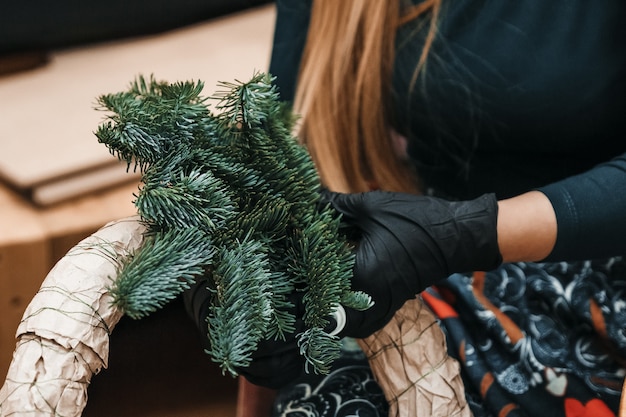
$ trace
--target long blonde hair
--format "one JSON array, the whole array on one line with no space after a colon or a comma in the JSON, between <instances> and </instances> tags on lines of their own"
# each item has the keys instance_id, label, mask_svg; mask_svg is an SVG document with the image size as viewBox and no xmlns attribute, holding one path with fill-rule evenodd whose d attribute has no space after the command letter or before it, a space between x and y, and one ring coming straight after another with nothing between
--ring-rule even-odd
<instances>
[{"instance_id":1,"label":"long blonde hair","mask_svg":"<svg viewBox=\"0 0 626 417\"><path fill-rule=\"evenodd\" d=\"M418 192L415 176L401 156L395 152L390 133L389 97L394 54L395 32L399 26L430 11L431 28L415 74L423 68L435 31L434 23L440 7L440 0L427 0L408 10L401 10L400 0L313 0L308 38L302 58L294 109L302 116L299 135L313 157L325 186L333 190L345 192L358 192L377 188L395 191Z\"/></svg>"}]
</instances>

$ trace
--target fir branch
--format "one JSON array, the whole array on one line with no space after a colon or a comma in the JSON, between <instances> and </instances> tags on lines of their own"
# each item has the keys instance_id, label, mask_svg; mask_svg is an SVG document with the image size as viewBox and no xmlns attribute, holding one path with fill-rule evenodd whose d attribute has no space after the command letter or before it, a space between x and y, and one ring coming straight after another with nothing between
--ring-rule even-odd
<instances>
[{"instance_id":1,"label":"fir branch","mask_svg":"<svg viewBox=\"0 0 626 417\"><path fill-rule=\"evenodd\" d=\"M221 226L233 215L234 205L229 194L225 189L224 184L209 172L204 173L194 171L187 175L180 174L178 178L170 178L168 182L147 183L141 191L135 203L140 214L161 229L166 230L192 226L208 231L213 230Z\"/></svg>"},{"instance_id":2,"label":"fir branch","mask_svg":"<svg viewBox=\"0 0 626 417\"><path fill-rule=\"evenodd\" d=\"M220 111L219 119L223 125L231 128L235 127L239 129L248 129L260 124L266 120L270 113L269 104L278 101L278 93L275 86L272 83L272 77L263 73L256 73L249 82L243 83L236 81L235 83L227 82L219 82L217 86L223 89L217 92L211 97L219 101L215 108Z\"/></svg>"},{"instance_id":3,"label":"fir branch","mask_svg":"<svg viewBox=\"0 0 626 417\"><path fill-rule=\"evenodd\" d=\"M220 365L224 372L228 371L233 375L237 375L237 368L248 367L251 357L261 339L265 334L272 314L272 309L269 265L261 244L253 240L244 240L231 249L223 248L219 251L213 275L216 285L215 304L209 308L208 324L211 347L208 352Z\"/></svg>"},{"instance_id":4,"label":"fir branch","mask_svg":"<svg viewBox=\"0 0 626 417\"><path fill-rule=\"evenodd\" d=\"M95 133L101 143L106 144L109 149L111 154L116 155L120 160L124 160L130 166L134 161L143 172L149 164L159 159L165 139L159 135L151 135L146 132L140 127L130 122L126 123L118 122L118 125L114 127L112 123L108 122L100 126Z\"/></svg>"},{"instance_id":5,"label":"fir branch","mask_svg":"<svg viewBox=\"0 0 626 417\"><path fill-rule=\"evenodd\" d=\"M206 98L200 96L204 83L183 82L171 85L166 83L158 83L152 77L149 83L143 77L139 77L131 86L128 92L104 95L98 98L99 109L114 112L109 121L100 126L95 133L101 143L105 144L111 152L129 163L134 159L143 171L151 164L167 157L174 149L190 145L197 139L210 132L210 126L213 122L205 102Z\"/></svg>"},{"instance_id":6,"label":"fir branch","mask_svg":"<svg viewBox=\"0 0 626 417\"><path fill-rule=\"evenodd\" d=\"M239 215L233 217L233 222L227 226L229 237L236 239L244 237L242 236L232 235L238 231L251 234L255 239L266 242L269 252L280 243L279 242L286 238L291 219L291 204L283 199L266 193L257 193L251 192L246 195L241 197L239 201Z\"/></svg>"},{"instance_id":7,"label":"fir branch","mask_svg":"<svg viewBox=\"0 0 626 417\"><path fill-rule=\"evenodd\" d=\"M331 364L340 357L341 340L334 336L331 336L322 329L313 327L308 329L304 332L298 335L298 345L300 350L300 354L306 359L306 370L309 371L309 366L312 366L315 373L328 374L331 368Z\"/></svg>"},{"instance_id":8,"label":"fir branch","mask_svg":"<svg viewBox=\"0 0 626 417\"><path fill-rule=\"evenodd\" d=\"M190 285L194 277L203 273L206 265L210 263L214 250L210 237L197 228L189 228L182 230L174 231L148 236L142 247L125 263L113 285L109 290L113 298L113 304L122 310L127 315L133 318L141 318L161 308Z\"/></svg>"},{"instance_id":9,"label":"fir branch","mask_svg":"<svg viewBox=\"0 0 626 417\"><path fill-rule=\"evenodd\" d=\"M333 309L339 303L358 309L366 309L372 303L368 295L349 289L354 257L341 231L342 223L329 207L318 207L321 183L310 155L290 133L296 118L280 100L271 75L256 73L249 82L219 83L221 89L211 98L217 100L218 115L209 112L201 82L165 83L139 77L127 92L102 96L99 100L101 107L114 113L96 132L98 139L128 164L134 163L141 169L143 186L134 200L139 212L149 224L152 235L145 247L126 263L112 292L116 301L130 316L140 317L159 307L182 291L190 277L206 269L215 292L209 308L210 353L226 373L236 374L239 368L247 366L260 340L271 338L285 339L295 332L294 300L302 295L306 331L297 336L302 354L315 372L326 373L338 353L338 341L324 332Z\"/></svg>"},{"instance_id":10,"label":"fir branch","mask_svg":"<svg viewBox=\"0 0 626 417\"><path fill-rule=\"evenodd\" d=\"M364 292L358 291L349 290L345 291L341 294L340 302L343 306L362 311L366 310L370 308L374 305L374 301L372 300L371 296Z\"/></svg>"},{"instance_id":11,"label":"fir branch","mask_svg":"<svg viewBox=\"0 0 626 417\"><path fill-rule=\"evenodd\" d=\"M194 149L189 162L195 166L200 166L213 173L214 176L221 179L231 190L240 191L235 194L245 195L251 193L264 194L272 194L271 188L265 179L263 173L244 163L244 157L235 146L214 145L206 148ZM201 145L208 146L206 143ZM245 189L245 193L241 192Z\"/></svg>"},{"instance_id":12,"label":"fir branch","mask_svg":"<svg viewBox=\"0 0 626 417\"><path fill-rule=\"evenodd\" d=\"M129 86L128 92L134 96L158 96L161 89L164 85L167 85L167 83L156 80L153 74L151 74L148 80L143 75L139 75L136 79L131 82Z\"/></svg>"},{"instance_id":13,"label":"fir branch","mask_svg":"<svg viewBox=\"0 0 626 417\"><path fill-rule=\"evenodd\" d=\"M279 273L275 273L270 279L270 283L272 291L271 305L271 315L266 334L267 339L282 340L286 340L288 335L295 333L295 327L296 319L295 315L291 312L295 306L293 302L289 300L289 295L295 292L294 286L290 279L285 274Z\"/></svg>"},{"instance_id":14,"label":"fir branch","mask_svg":"<svg viewBox=\"0 0 626 417\"><path fill-rule=\"evenodd\" d=\"M325 328L329 322L328 318L332 313L334 306L339 303L343 294L350 291L349 284L354 259L346 244L337 238L336 229L338 220L333 218L326 212L322 212L319 217L311 219L294 237L291 247L295 249L290 252L292 258L293 272L306 287L304 298L306 309L304 317L305 323L311 327Z\"/></svg>"}]
</instances>

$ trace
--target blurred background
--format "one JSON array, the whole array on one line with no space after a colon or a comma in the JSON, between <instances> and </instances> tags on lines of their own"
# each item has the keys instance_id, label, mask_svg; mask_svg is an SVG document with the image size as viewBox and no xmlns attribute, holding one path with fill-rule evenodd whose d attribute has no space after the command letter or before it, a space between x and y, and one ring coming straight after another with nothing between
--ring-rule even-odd
<instances>
[{"instance_id":1,"label":"blurred background","mask_svg":"<svg viewBox=\"0 0 626 417\"><path fill-rule=\"evenodd\" d=\"M82 0L61 0L54 2L42 0L26 0L19 2L0 1L0 53L5 54L38 50L42 51L107 40L157 33L212 19L242 10L269 3L267 0L179 0L175 1L159 0L114 0L86 2Z\"/></svg>"},{"instance_id":2,"label":"blurred background","mask_svg":"<svg viewBox=\"0 0 626 417\"><path fill-rule=\"evenodd\" d=\"M140 74L171 82L185 80L204 80L206 95L212 94L218 81L248 80L254 72L268 70L275 14L273 2L262 0L111 0L104 2L74 0L46 1L42 0L0 1L0 376L3 381L15 347L15 331L25 308L54 264L73 246L106 223L136 213L132 203L139 181L92 135L105 116L93 107L98 96L123 90ZM195 330L177 301L142 321L122 320L112 334L109 368L93 378L85 416L195 416L234 417L238 381L222 374L201 349Z\"/></svg>"}]
</instances>

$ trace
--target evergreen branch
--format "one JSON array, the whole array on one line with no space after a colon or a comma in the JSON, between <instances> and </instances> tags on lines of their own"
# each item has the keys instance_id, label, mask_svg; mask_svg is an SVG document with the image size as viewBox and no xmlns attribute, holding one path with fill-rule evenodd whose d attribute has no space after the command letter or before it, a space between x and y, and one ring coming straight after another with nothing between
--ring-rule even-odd
<instances>
[{"instance_id":1,"label":"evergreen branch","mask_svg":"<svg viewBox=\"0 0 626 417\"><path fill-rule=\"evenodd\" d=\"M220 179L239 195L245 195L249 193L270 194L271 188L261 173L252 167L243 162L243 158L235 146L225 146L221 145L208 148L203 148L194 150L190 162L196 166L200 166L213 173L214 176Z\"/></svg>"},{"instance_id":2,"label":"evergreen branch","mask_svg":"<svg viewBox=\"0 0 626 417\"><path fill-rule=\"evenodd\" d=\"M343 306L351 308L357 310L363 311L368 309L374 305L374 301L372 300L371 296L364 292L360 291L346 291L341 294L340 302Z\"/></svg>"},{"instance_id":3,"label":"evergreen branch","mask_svg":"<svg viewBox=\"0 0 626 417\"><path fill-rule=\"evenodd\" d=\"M225 82L218 83L218 87L224 88L216 93L211 97L219 101L215 108L221 111L219 118L222 123L226 126L235 127L242 129L248 129L258 125L267 119L270 113L269 108L269 104L278 102L278 94L276 88L271 84L272 78L268 75L261 73L256 73L249 82L244 83L237 81L235 83Z\"/></svg>"},{"instance_id":4,"label":"evergreen branch","mask_svg":"<svg viewBox=\"0 0 626 417\"><path fill-rule=\"evenodd\" d=\"M131 317L141 317L158 308L185 288L189 279L207 267L214 294L209 307L210 354L225 372L235 375L238 369L248 365L259 341L270 338L285 339L295 331L294 298L303 295L305 331L297 336L301 352L315 372L327 373L338 352L339 341L323 332L337 303L356 309L367 309L372 302L367 294L350 290L350 283L354 258L341 229L342 223L330 208L318 208L321 183L310 155L290 133L296 118L280 100L271 75L256 73L249 82L220 83L221 90L210 98L218 100L216 116L208 110L201 82L181 82L170 84L140 77L131 85L128 92L99 97L100 107L114 113L96 131L97 138L129 165L134 162L141 169L143 186L134 201L141 216L149 222L151 235L144 248L126 262L112 291L116 303Z\"/></svg>"},{"instance_id":5,"label":"evergreen branch","mask_svg":"<svg viewBox=\"0 0 626 417\"><path fill-rule=\"evenodd\" d=\"M208 352L221 367L224 372L228 371L233 375L237 375L237 368L247 367L260 339L265 335L272 313L270 278L269 265L261 244L252 240L244 240L231 249L224 248L220 251L213 274L216 285L215 305L211 306L208 318L211 347Z\"/></svg>"},{"instance_id":6,"label":"evergreen branch","mask_svg":"<svg viewBox=\"0 0 626 417\"><path fill-rule=\"evenodd\" d=\"M182 174L177 178L172 178L166 183L146 184L139 194L135 203L141 215L162 229L167 230L192 226L208 231L218 228L233 214L234 206L229 195L225 190L223 183L209 172L205 173L194 171L187 175Z\"/></svg>"},{"instance_id":7,"label":"evergreen branch","mask_svg":"<svg viewBox=\"0 0 626 417\"><path fill-rule=\"evenodd\" d=\"M149 83L143 77L139 77L131 86L128 92L100 96L97 101L101 107L114 113L108 122L100 126L96 132L99 141L109 147L110 151L129 163L133 158L142 168L142 172L149 165L167 157L173 149L191 145L198 137L203 138L213 122L205 103L206 99L199 96L204 86L202 82L195 83L187 82L170 85L166 83L157 83L152 77Z\"/></svg>"},{"instance_id":8,"label":"evergreen branch","mask_svg":"<svg viewBox=\"0 0 626 417\"><path fill-rule=\"evenodd\" d=\"M164 100L172 100L181 104L185 103L202 104L198 109L203 112L205 109L203 104L207 100L201 96L205 84L201 81L196 82L184 81L172 84L165 83L159 84L159 92Z\"/></svg>"},{"instance_id":9,"label":"evergreen branch","mask_svg":"<svg viewBox=\"0 0 626 417\"><path fill-rule=\"evenodd\" d=\"M238 216L233 217L233 223L229 225L229 235L233 231L240 231L251 234L256 239L266 242L269 250L277 246L279 242L286 238L291 219L290 214L291 205L283 199L264 193L255 193L253 192L246 195L241 198L239 208L240 212Z\"/></svg>"},{"instance_id":10,"label":"evergreen branch","mask_svg":"<svg viewBox=\"0 0 626 417\"><path fill-rule=\"evenodd\" d=\"M133 81L130 84L129 88L128 93L134 96L158 96L161 88L168 83L157 81L152 73L148 80L144 76L140 75Z\"/></svg>"},{"instance_id":11,"label":"evergreen branch","mask_svg":"<svg viewBox=\"0 0 626 417\"><path fill-rule=\"evenodd\" d=\"M295 330L295 326L296 318L294 314L290 312L295 306L289 299L289 295L294 293L295 289L293 284L288 276L282 273L274 273L270 278L270 283L272 291L272 296L271 301L272 305L271 310L271 316L266 333L266 339L275 339L286 340L287 335L292 334Z\"/></svg>"},{"instance_id":12,"label":"evergreen branch","mask_svg":"<svg viewBox=\"0 0 626 417\"><path fill-rule=\"evenodd\" d=\"M188 287L195 276L200 275L204 272L204 268L210 263L214 251L210 238L200 230L195 228L188 229L147 236L144 244L121 269L117 279L109 290L113 298L113 304L122 310L127 315L133 318L141 318L162 307Z\"/></svg>"},{"instance_id":13,"label":"evergreen branch","mask_svg":"<svg viewBox=\"0 0 626 417\"><path fill-rule=\"evenodd\" d=\"M129 166L134 160L143 172L149 164L159 159L161 155L163 143L167 140L159 135L150 135L140 127L132 123L119 124L115 127L110 121L108 123L101 125L95 133L98 138L100 143L104 143L109 149L111 154L115 155L121 160L125 160Z\"/></svg>"},{"instance_id":14,"label":"evergreen branch","mask_svg":"<svg viewBox=\"0 0 626 417\"><path fill-rule=\"evenodd\" d=\"M295 260L295 264L299 269L297 274L306 286L306 292L304 296L304 301L306 308L304 319L306 324L311 327L325 328L329 323L328 318L332 313L334 306L340 302L340 296L349 290L349 278L352 271L346 267L352 267L353 262L345 262L350 254L346 250L345 244L329 234L329 219L317 219L312 221L303 228L293 244L298 250L299 259Z\"/></svg>"},{"instance_id":15,"label":"evergreen branch","mask_svg":"<svg viewBox=\"0 0 626 417\"><path fill-rule=\"evenodd\" d=\"M298 335L298 345L300 350L300 354L306 359L306 370L309 371L309 366L312 366L315 373L328 374L331 368L331 364L340 357L341 340L334 336L331 336L322 329L313 327Z\"/></svg>"}]
</instances>

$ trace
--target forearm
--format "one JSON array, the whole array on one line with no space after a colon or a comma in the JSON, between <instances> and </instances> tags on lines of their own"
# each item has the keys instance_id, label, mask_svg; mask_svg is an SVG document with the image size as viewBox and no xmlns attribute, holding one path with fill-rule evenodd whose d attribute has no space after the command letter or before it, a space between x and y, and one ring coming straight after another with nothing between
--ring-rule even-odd
<instances>
[{"instance_id":1,"label":"forearm","mask_svg":"<svg viewBox=\"0 0 626 417\"><path fill-rule=\"evenodd\" d=\"M587 172L543 187L538 191L534 191L506 200L500 201L497 227L499 248L505 262L524 261L567 261L601 258L626 254L626 198L623 190L626 184L626 153Z\"/></svg>"},{"instance_id":2,"label":"forearm","mask_svg":"<svg viewBox=\"0 0 626 417\"><path fill-rule=\"evenodd\" d=\"M498 201L498 216L497 227L499 248L504 262L531 261L539 261L547 257L551 252L556 242L557 230L557 222L555 212L549 199L542 193L538 191L532 191L516 197L504 200Z\"/></svg>"}]
</instances>

